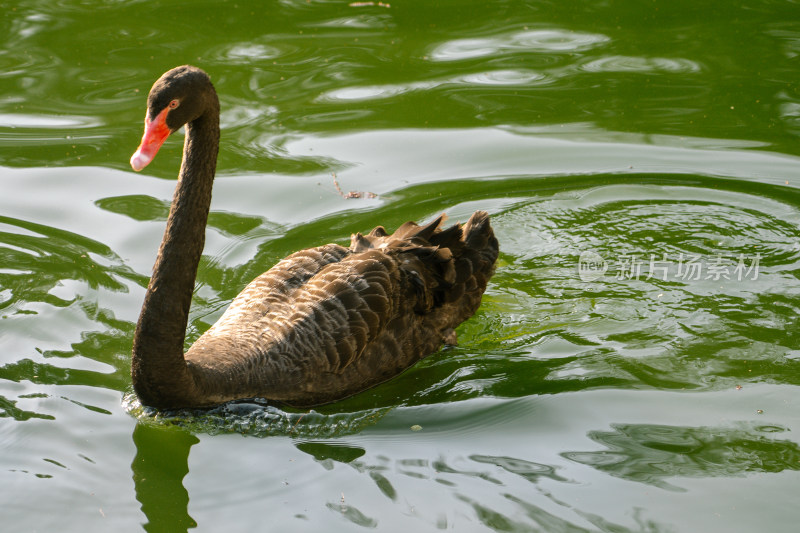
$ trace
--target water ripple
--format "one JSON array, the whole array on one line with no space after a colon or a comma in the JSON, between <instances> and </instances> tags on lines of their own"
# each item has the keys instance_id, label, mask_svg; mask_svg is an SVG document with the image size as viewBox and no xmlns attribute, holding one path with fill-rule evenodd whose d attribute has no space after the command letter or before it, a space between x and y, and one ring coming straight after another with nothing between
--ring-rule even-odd
<instances>
[{"instance_id":1,"label":"water ripple","mask_svg":"<svg viewBox=\"0 0 800 533\"><path fill-rule=\"evenodd\" d=\"M699 63L688 59L678 58L625 56L614 55L592 60L581 65L578 69L590 72L630 72L653 73L663 72L672 73L691 73L700 72L702 68Z\"/></svg>"},{"instance_id":2,"label":"water ripple","mask_svg":"<svg viewBox=\"0 0 800 533\"><path fill-rule=\"evenodd\" d=\"M0 127L16 128L61 129L88 128L100 125L102 123L94 117L62 115L49 115L15 114L6 113L0 115Z\"/></svg>"},{"instance_id":3,"label":"water ripple","mask_svg":"<svg viewBox=\"0 0 800 533\"><path fill-rule=\"evenodd\" d=\"M36 71L41 72L45 70L48 62L52 63L54 59L51 53L46 49L29 46L22 49L9 49L0 51L0 79L21 76L27 77Z\"/></svg>"},{"instance_id":4,"label":"water ripple","mask_svg":"<svg viewBox=\"0 0 800 533\"><path fill-rule=\"evenodd\" d=\"M275 59L284 55L287 52L276 46L262 43L252 42L241 42L237 43L228 43L211 51L209 55L213 60L235 65L252 65L261 61Z\"/></svg>"},{"instance_id":5,"label":"water ripple","mask_svg":"<svg viewBox=\"0 0 800 533\"><path fill-rule=\"evenodd\" d=\"M427 91L443 87L454 87L463 86L467 87L492 86L526 86L545 85L551 82L552 78L542 73L524 69L502 69L463 75L446 79L412 82L401 84L348 87L329 91L317 98L317 102L340 102L373 100L390 98L413 91Z\"/></svg>"},{"instance_id":6,"label":"water ripple","mask_svg":"<svg viewBox=\"0 0 800 533\"><path fill-rule=\"evenodd\" d=\"M213 434L236 433L259 437L275 436L280 435L307 438L331 438L358 433L365 428L374 424L390 411L390 408L369 409L357 412L324 414L316 411L300 412L283 410L262 400L255 400L232 402L207 410L192 409L158 410L142 405L134 394L126 394L123 399L123 408L141 421L153 423L179 426L194 432Z\"/></svg>"},{"instance_id":7,"label":"water ripple","mask_svg":"<svg viewBox=\"0 0 800 533\"><path fill-rule=\"evenodd\" d=\"M487 297L482 311L497 318L487 328L503 339L505 357L527 354L540 362L518 360L519 373L546 372L545 381L573 381L587 387L590 379L640 383L663 388L711 388L732 386L730 375L785 382L787 358L791 358L796 341L791 325L800 311L796 305L797 273L800 269L800 240L797 235L800 213L795 205L766 197L725 190L688 187L614 185L594 188L519 205L494 218L511 263L497 273L496 282L502 288ZM579 269L586 253L592 254L590 277ZM491 391L514 390L511 377ZM747 345L746 354L734 347ZM471 376L472 381L490 371ZM755 369L749 361L760 361Z\"/></svg>"},{"instance_id":8,"label":"water ripple","mask_svg":"<svg viewBox=\"0 0 800 533\"><path fill-rule=\"evenodd\" d=\"M335 28L366 29L382 29L392 24L392 19L387 15L374 15L363 14L351 16L331 19L315 23L306 24L306 27Z\"/></svg>"},{"instance_id":9,"label":"water ripple","mask_svg":"<svg viewBox=\"0 0 800 533\"><path fill-rule=\"evenodd\" d=\"M608 43L610 38L601 34L586 33L554 29L516 32L489 38L476 38L452 40L439 45L431 51L428 58L432 61L453 61L503 55L513 53L535 52L568 53L586 51Z\"/></svg>"},{"instance_id":10,"label":"water ripple","mask_svg":"<svg viewBox=\"0 0 800 533\"><path fill-rule=\"evenodd\" d=\"M787 428L776 426L763 427L753 424L740 424L734 428L669 426L653 424L615 424L610 431L590 431L589 438L607 448L599 451L570 451L561 453L567 459L590 466L614 476L670 490L683 490L667 481L674 478L725 476L738 477L750 473L780 472L800 469L800 448L798 444L787 439L777 439L773 434L787 432Z\"/></svg>"},{"instance_id":11,"label":"water ripple","mask_svg":"<svg viewBox=\"0 0 800 533\"><path fill-rule=\"evenodd\" d=\"M503 69L470 74L461 77L459 81L465 84L477 85L500 86L529 86L535 84L539 85L543 84L549 78L545 74L531 70L517 69Z\"/></svg>"}]
</instances>

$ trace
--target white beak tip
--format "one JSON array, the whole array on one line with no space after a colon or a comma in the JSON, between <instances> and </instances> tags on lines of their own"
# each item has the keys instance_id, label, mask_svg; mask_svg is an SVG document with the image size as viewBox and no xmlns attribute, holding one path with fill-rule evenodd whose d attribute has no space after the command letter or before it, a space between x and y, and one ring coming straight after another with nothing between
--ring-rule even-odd
<instances>
[{"instance_id":1,"label":"white beak tip","mask_svg":"<svg viewBox=\"0 0 800 533\"><path fill-rule=\"evenodd\" d=\"M137 150L133 155L130 160L131 167L136 171L139 172L151 162L152 158L142 153L141 150Z\"/></svg>"}]
</instances>

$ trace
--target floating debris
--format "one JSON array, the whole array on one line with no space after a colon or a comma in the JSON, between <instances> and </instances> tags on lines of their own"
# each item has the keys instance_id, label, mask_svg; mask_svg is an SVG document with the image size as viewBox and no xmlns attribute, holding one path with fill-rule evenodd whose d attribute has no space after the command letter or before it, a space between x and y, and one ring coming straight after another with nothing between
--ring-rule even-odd
<instances>
[{"instance_id":1,"label":"floating debris","mask_svg":"<svg viewBox=\"0 0 800 533\"><path fill-rule=\"evenodd\" d=\"M357 2L352 2L348 5L351 7L379 7L390 8L391 4L378 1L379 2L369 1L361 1Z\"/></svg>"},{"instance_id":2,"label":"floating debris","mask_svg":"<svg viewBox=\"0 0 800 533\"><path fill-rule=\"evenodd\" d=\"M373 199L378 197L377 193L369 192L355 191L351 191L345 194L340 187L335 173L332 172L333 182L339 195L346 199L357 199L364 198Z\"/></svg>"}]
</instances>

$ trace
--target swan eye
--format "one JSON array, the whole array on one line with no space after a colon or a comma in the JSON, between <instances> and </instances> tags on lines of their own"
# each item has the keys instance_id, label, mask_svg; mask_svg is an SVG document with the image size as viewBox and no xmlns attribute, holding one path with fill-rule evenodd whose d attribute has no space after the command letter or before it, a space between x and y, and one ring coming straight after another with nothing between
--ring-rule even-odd
<instances>
[{"instance_id":1,"label":"swan eye","mask_svg":"<svg viewBox=\"0 0 800 533\"><path fill-rule=\"evenodd\" d=\"M176 99L174 99L168 104L168 108L170 109L174 109L178 107L180 103L180 101Z\"/></svg>"}]
</instances>

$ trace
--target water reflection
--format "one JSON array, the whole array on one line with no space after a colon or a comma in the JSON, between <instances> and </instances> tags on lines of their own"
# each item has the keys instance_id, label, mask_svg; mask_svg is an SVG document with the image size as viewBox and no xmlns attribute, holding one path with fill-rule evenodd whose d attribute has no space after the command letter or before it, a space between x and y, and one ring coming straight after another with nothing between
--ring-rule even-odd
<instances>
[{"instance_id":1,"label":"water reflection","mask_svg":"<svg viewBox=\"0 0 800 533\"><path fill-rule=\"evenodd\" d=\"M337 443L315 442L301 442L296 444L296 448L312 456L328 470L332 469L332 461L344 463L350 463L365 454L365 450L363 448Z\"/></svg>"},{"instance_id":2,"label":"water reflection","mask_svg":"<svg viewBox=\"0 0 800 533\"><path fill-rule=\"evenodd\" d=\"M14 295L10 300L18 304L29 302L45 302L55 305L67 305L71 302L47 294L64 280L77 280L85 282L93 289L101 288L113 291L126 291L127 287L119 278L130 280L142 281L142 277L133 272L109 247L92 239L53 227L0 215L0 225L11 226L0 234L5 269L0 274L0 285Z\"/></svg>"},{"instance_id":3,"label":"water reflection","mask_svg":"<svg viewBox=\"0 0 800 533\"><path fill-rule=\"evenodd\" d=\"M276 105L272 118L252 126L261 135L319 131L320 121L306 121L307 116L325 116L325 131L427 125L547 124L591 120L604 129L673 133L692 136L725 133L721 136L767 140L791 150L798 132L793 63L800 42L791 7L770 1L747 9L775 17L775 21L745 23L740 9L705 8L719 23L703 40L685 29L677 13L698 13L696 5L666 6L660 10L619 8L614 20L602 22L602 12L612 9L607 3L570 8L550 3L519 9L507 1L496 5L485 19L478 4L404 6L375 3L317 2L305 5L285 1L268 10L236 5L222 7L212 2L172 9L188 32L174 32L150 21L138 27L119 27L114 18L141 19L136 2L109 5L30 2L15 9L4 43L4 111L17 108L51 117L60 113L97 118L100 125L77 143L72 160L107 166L126 161L120 143L110 142L121 133L108 125L130 116L132 123L120 128L138 138L142 96L153 76L151 56L169 64L187 61L183 49L197 39L196 59L218 78L224 98L251 106ZM4 157L5 162L27 167L64 156L58 150L27 150ZM238 155L248 155L246 134L240 130L228 137ZM740 52L721 61L712 53L726 45ZM507 87L506 92L487 91L481 80ZM241 156L227 161L223 168L244 168ZM96 27L75 29L78 22L91 17ZM21 138L0 130L0 144ZM40 141L56 144L59 132L53 130ZM96 43L109 43L104 54L96 54ZM420 105L429 110L434 103L438 113L419 112ZM227 31L232 18L237 18L236 32ZM354 100L365 104L350 114ZM743 53L740 42L752 43ZM61 43L70 42L68 55Z\"/></svg>"},{"instance_id":4,"label":"water reflection","mask_svg":"<svg viewBox=\"0 0 800 533\"><path fill-rule=\"evenodd\" d=\"M23 409L17 406L18 401L12 400L0 395L0 418L12 418L17 421L25 421L33 419L55 420L55 417L51 415L39 413Z\"/></svg>"},{"instance_id":5,"label":"water reflection","mask_svg":"<svg viewBox=\"0 0 800 533\"><path fill-rule=\"evenodd\" d=\"M378 524L377 520L366 515L355 507L346 503L346 501L343 497L342 500L339 504L330 502L326 504L327 508L342 515L344 519L358 526L368 528L375 528Z\"/></svg>"},{"instance_id":6,"label":"water reflection","mask_svg":"<svg viewBox=\"0 0 800 533\"><path fill-rule=\"evenodd\" d=\"M141 509L147 519L143 529L151 533L168 533L186 531L198 525L188 513L189 494L183 484L183 479L189 473L188 459L191 447L200 441L188 432L172 428L157 427L146 423L137 423L133 433L133 439L137 452L131 466L137 499L141 504Z\"/></svg>"},{"instance_id":7,"label":"water reflection","mask_svg":"<svg viewBox=\"0 0 800 533\"><path fill-rule=\"evenodd\" d=\"M23 335L6 339L4 364L0 368L0 379L41 384L85 385L123 391L129 381L129 361L117 355L129 352L133 324L116 318L114 311L97 302L97 294L128 293L130 284L143 284L146 280L128 267L120 257L107 246L90 238L50 226L0 215L0 258L4 267L0 271L0 286L2 290L0 302L0 316L5 331L27 332ZM43 317L47 318L50 327L44 328L39 325ZM13 400L7 408L13 413ZM64 361L70 359L69 366Z\"/></svg>"},{"instance_id":8,"label":"water reflection","mask_svg":"<svg viewBox=\"0 0 800 533\"><path fill-rule=\"evenodd\" d=\"M787 305L784 287L794 279L800 258L796 230L798 212L793 206L759 197L714 191L720 203L690 200L703 195L702 189L652 188L642 198L630 187L625 192L612 186L534 203L523 203L500 216L501 226L510 229L503 238L515 251L507 256L510 264L499 272L497 303L490 298L483 311L492 317L495 304L505 355L517 364L542 366L543 358L554 366L545 381L611 378L610 383L631 380L662 388L709 387L721 376L762 375L781 382L794 379L784 366L795 364L782 359L797 349L797 341L789 324L796 315L796 305ZM608 271L587 282L577 277L578 256L591 249L608 262ZM702 256L704 272L691 278L679 276L679 257ZM759 274L735 276L736 258L746 254L748 268L752 268L757 252L761 258ZM640 275L622 275L623 260L637 255L645 263ZM725 277L716 277L711 267L717 262L729 270ZM660 273L651 271L651 256L669 268ZM749 345L748 356L741 356L729 347ZM529 352L533 360L517 363L513 356ZM569 316L572 324L567 332L560 324ZM533 307L540 311L534 316L524 312ZM729 381L717 382L716 386L733 386Z\"/></svg>"},{"instance_id":9,"label":"water reflection","mask_svg":"<svg viewBox=\"0 0 800 533\"><path fill-rule=\"evenodd\" d=\"M437 529L461 529L479 523L493 531L589 531L594 530L628 532L643 531L656 532L673 530L668 525L646 517L642 509L633 509L632 525L612 520L598 514L585 511L571 500L563 500L556 496L560 484L574 485L576 481L567 479L557 473L558 466L536 462L523 456L498 456L474 454L467 457L442 453L437 457L433 448L426 454L421 446L420 457L398 454L391 456L369 454L344 464L359 475L367 476L384 499L375 501L369 512L353 507L347 494L342 492L340 501L329 501L326 506L349 522L368 527L385 527L390 523L382 511L400 508L407 518ZM363 497L363 486L359 494Z\"/></svg>"},{"instance_id":10,"label":"water reflection","mask_svg":"<svg viewBox=\"0 0 800 533\"><path fill-rule=\"evenodd\" d=\"M562 454L565 458L587 465L614 476L671 490L684 490L668 481L685 477L736 477L754 473L777 473L787 470L800 470L800 447L796 442L775 438L788 429L778 426L743 425L735 427L687 427L652 424L614 424L611 431L590 431L588 437L607 448L600 451L569 451Z\"/></svg>"},{"instance_id":11,"label":"water reflection","mask_svg":"<svg viewBox=\"0 0 800 533\"><path fill-rule=\"evenodd\" d=\"M514 474L516 474L531 482L536 483L542 478L547 478L559 481L566 481L564 478L556 474L556 469L552 466L506 456L497 456L477 455L470 456L470 460L480 463L492 464Z\"/></svg>"},{"instance_id":12,"label":"water reflection","mask_svg":"<svg viewBox=\"0 0 800 533\"><path fill-rule=\"evenodd\" d=\"M96 201L95 205L105 210L127 216L135 220L144 221L164 221L168 217L170 202L143 195L129 195L124 196L104 198ZM218 211L211 211L209 215L207 227L212 228L229 237L243 237L256 228L261 228L260 236L264 237L264 230L276 231L276 225L268 222L265 218Z\"/></svg>"}]
</instances>

